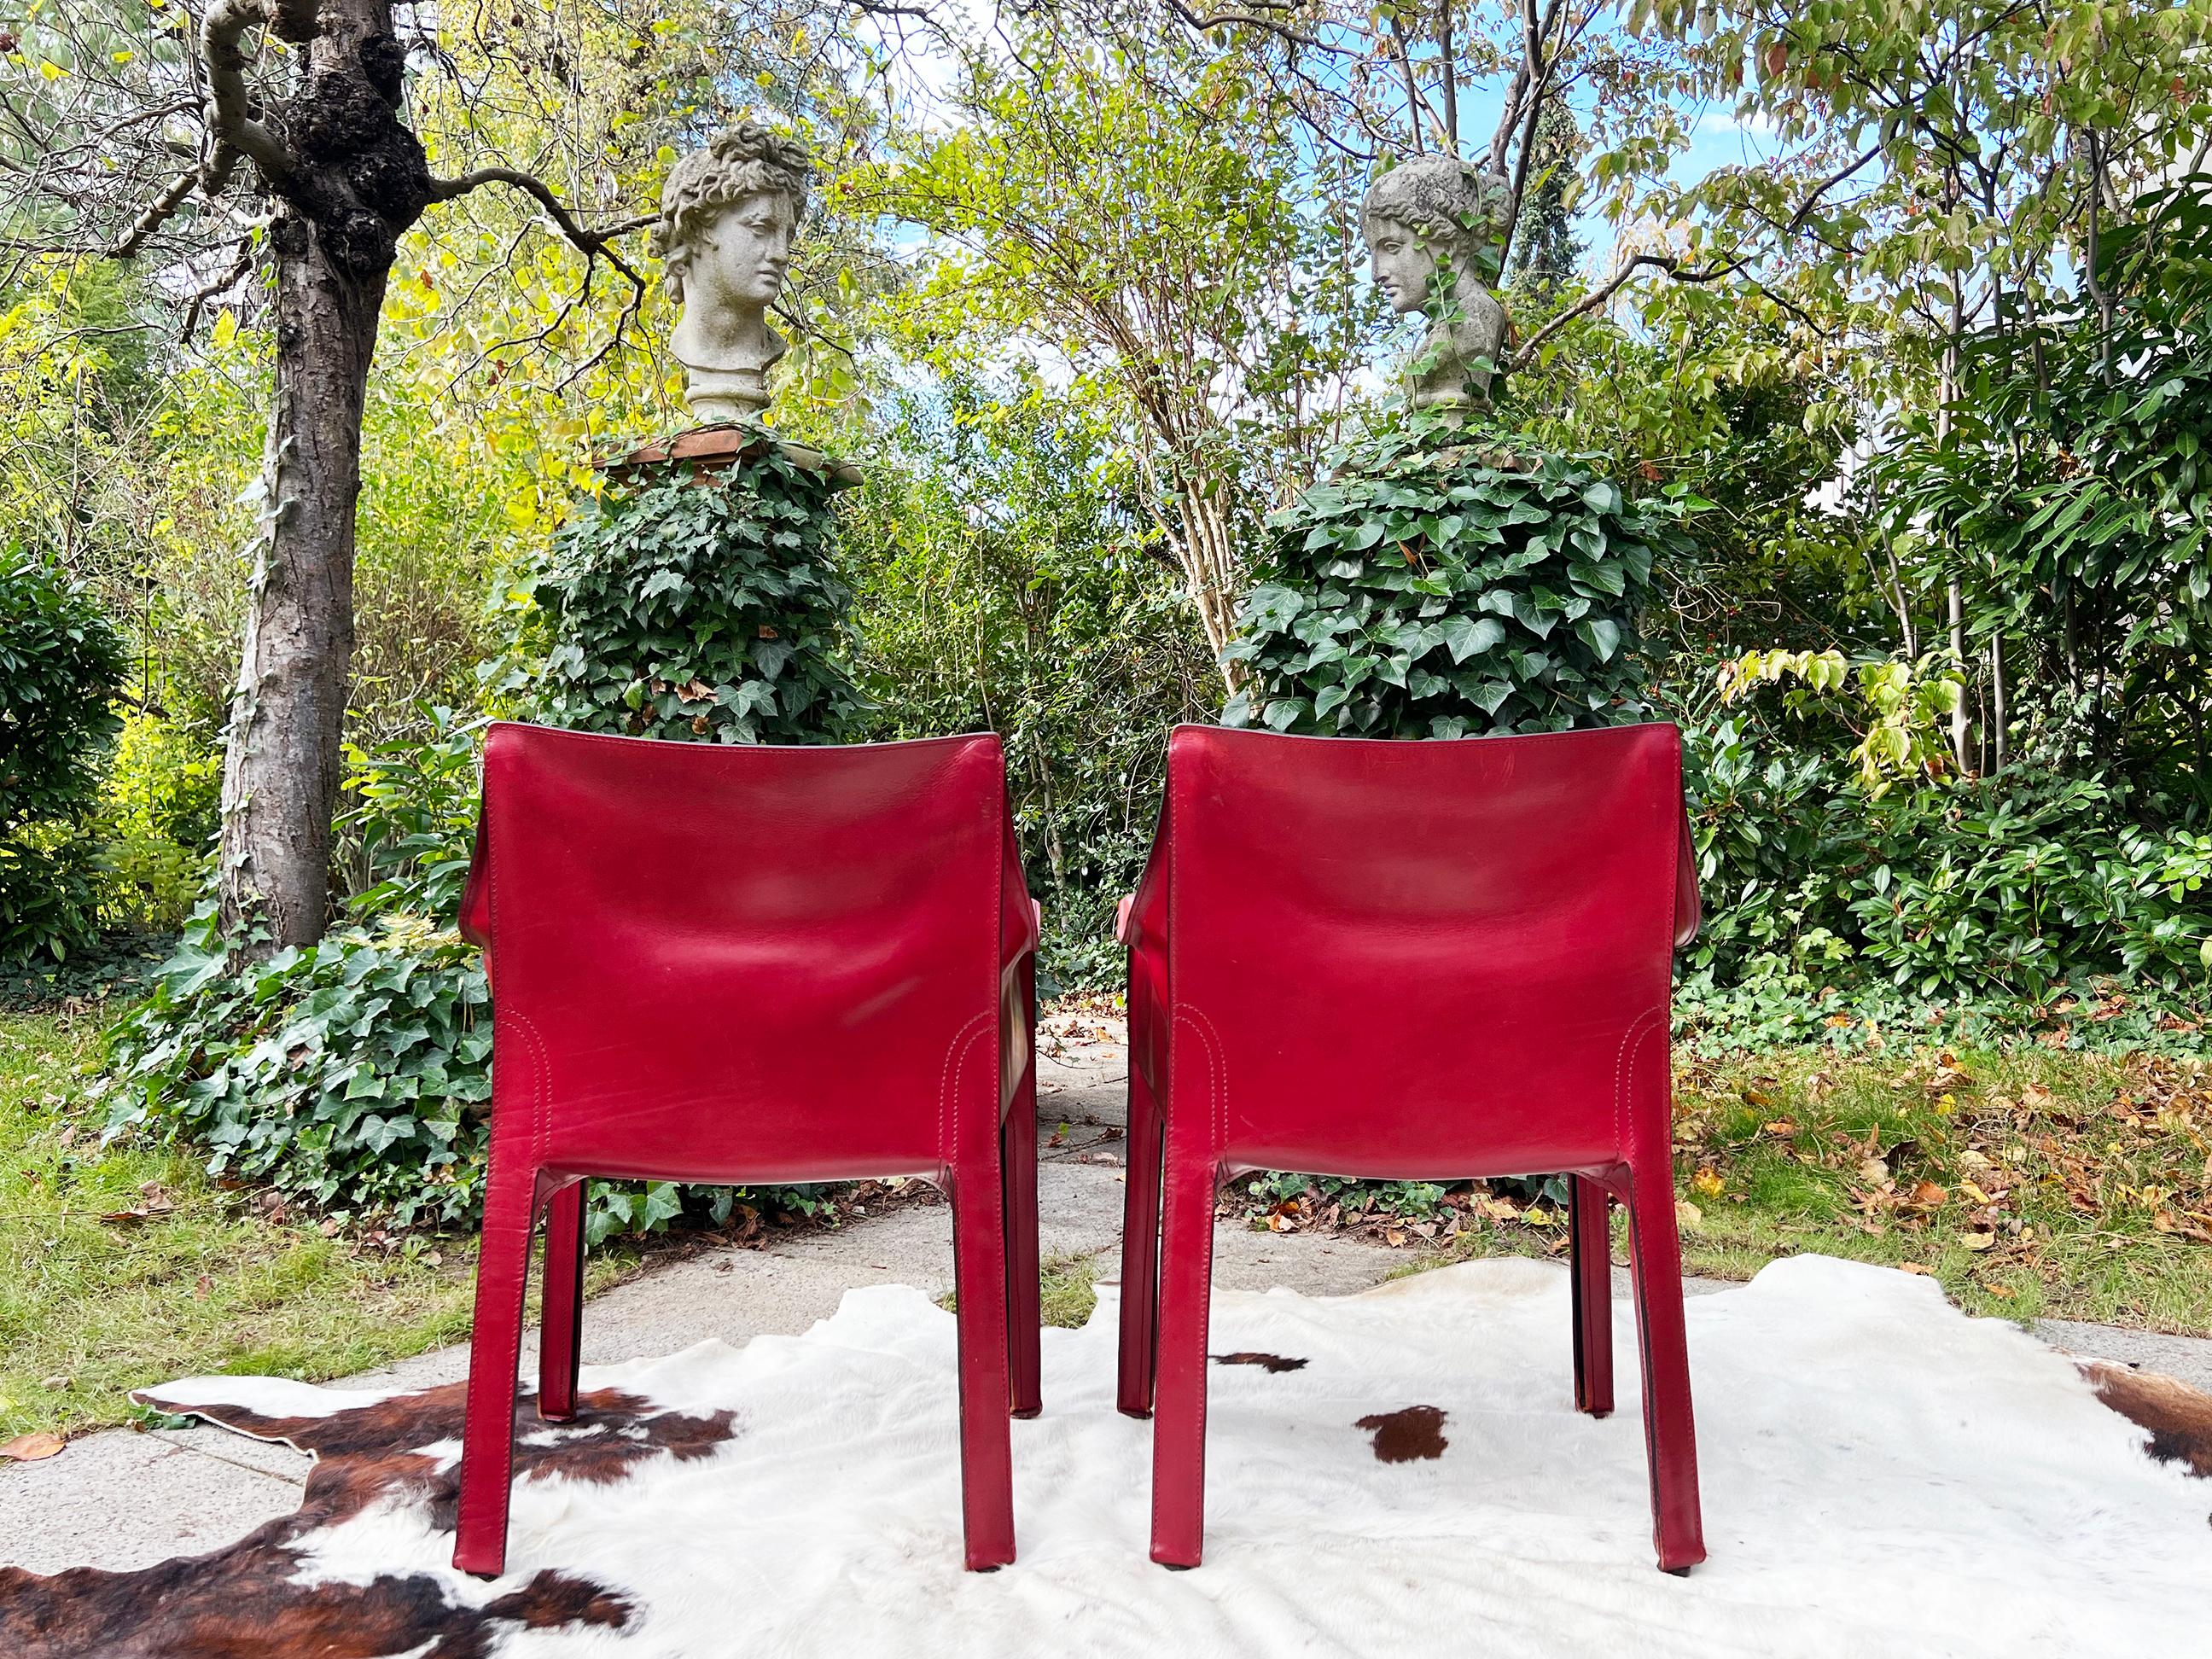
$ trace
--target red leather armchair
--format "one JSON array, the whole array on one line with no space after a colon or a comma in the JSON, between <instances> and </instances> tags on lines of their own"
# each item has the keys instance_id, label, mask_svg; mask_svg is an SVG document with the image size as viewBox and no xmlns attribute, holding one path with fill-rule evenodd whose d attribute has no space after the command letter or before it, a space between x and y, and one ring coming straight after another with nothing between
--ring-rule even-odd
<instances>
[{"instance_id":1,"label":"red leather armchair","mask_svg":"<svg viewBox=\"0 0 2212 1659\"><path fill-rule=\"evenodd\" d=\"M1675 727L1643 725L1566 733L1420 743L1312 738L1186 726L1170 736L1166 797L1146 872L1120 924L1129 954L1129 1137L1118 1404L1129 1415L1155 1415L1152 1559L1195 1566L1202 1547L1208 1305L1215 1194L1223 1178L1259 1167L1376 1178L1456 1178L1571 1171L1576 1401L1598 1416L1612 1410L1607 1199L1628 1206L1640 1322L1644 1413L1658 1562L1677 1572L1704 1559L1671 1170L1670 948L1694 935L1698 915Z\"/></svg>"},{"instance_id":2,"label":"red leather armchair","mask_svg":"<svg viewBox=\"0 0 2212 1659\"><path fill-rule=\"evenodd\" d=\"M585 1176L754 1183L919 1175L947 1191L954 1213L966 1564L988 1569L1014 1559L1008 1417L1038 1410L1038 1297L1033 1054L1036 921L1012 836L1000 740L993 735L849 747L744 747L665 743L501 723L486 738L483 814L463 910L463 932L484 947L495 994L490 1153L461 1472L455 1566L489 1577L504 1568L523 1295L533 1219L548 1212L539 1416L557 1421L574 1413Z\"/></svg>"}]
</instances>

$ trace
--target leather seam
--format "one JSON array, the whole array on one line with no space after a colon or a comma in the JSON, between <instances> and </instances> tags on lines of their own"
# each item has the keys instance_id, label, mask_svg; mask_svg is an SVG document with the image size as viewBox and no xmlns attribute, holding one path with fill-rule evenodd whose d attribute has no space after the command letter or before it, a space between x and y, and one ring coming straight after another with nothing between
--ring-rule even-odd
<instances>
[{"instance_id":1,"label":"leather seam","mask_svg":"<svg viewBox=\"0 0 2212 1659\"><path fill-rule=\"evenodd\" d=\"M1627 1118L1626 1098L1627 1070L1649 1033L1656 1011L1647 1010L1632 1019L1623 1032L1616 1051L1614 1105L1616 1149L1625 1156L1632 1150Z\"/></svg>"},{"instance_id":2,"label":"leather seam","mask_svg":"<svg viewBox=\"0 0 2212 1659\"><path fill-rule=\"evenodd\" d=\"M994 1018L990 1013L974 1015L954 1032L946 1047L940 1077L939 1103L938 1117L938 1152L948 1171L955 1165L957 1148L953 1139L958 1133L956 1060L963 1060L975 1039L976 1025ZM948 1137L948 1116L951 1121L951 1133Z\"/></svg>"}]
</instances>

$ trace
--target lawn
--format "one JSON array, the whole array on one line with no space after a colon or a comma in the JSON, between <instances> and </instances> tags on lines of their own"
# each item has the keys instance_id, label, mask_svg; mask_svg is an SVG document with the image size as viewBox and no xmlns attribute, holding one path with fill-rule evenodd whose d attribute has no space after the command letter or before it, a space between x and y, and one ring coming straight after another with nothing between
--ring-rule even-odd
<instances>
[{"instance_id":1,"label":"lawn","mask_svg":"<svg viewBox=\"0 0 2212 1659\"><path fill-rule=\"evenodd\" d=\"M2000 1052L1925 1049L1852 1055L1789 1048L1735 1061L1685 1060L1676 1077L1675 1166L1685 1264L1693 1273L1742 1280L1779 1255L1816 1251L1932 1275L1960 1305L1978 1314L2087 1320L2188 1334L2212 1334L2212 1069L2203 1059L2096 1054L2025 1046ZM1423 1193L1279 1179L1243 1184L1233 1199L1255 1223L1280 1231L1345 1230L1429 1253L1426 1264L1500 1252L1563 1254L1565 1216L1557 1204L1476 1184ZM1616 1259L1625 1260L1625 1221L1615 1212Z\"/></svg>"},{"instance_id":2,"label":"lawn","mask_svg":"<svg viewBox=\"0 0 2212 1659\"><path fill-rule=\"evenodd\" d=\"M2088 1319L2189 1334L2212 1334L2212 1071L2203 1060L2056 1052L2033 1047L2000 1053L1925 1051L1851 1055L1784 1049L1740 1061L1686 1060L1678 1078L1677 1164L1686 1260L1692 1273L1740 1279L1777 1256L1810 1249L1928 1273L1975 1313ZM313 1379L347 1374L465 1337L470 1316L474 1238L340 1231L256 1190L210 1179L190 1156L127 1141L103 1148L88 1072L106 1010L0 1013L0 1440L32 1429L72 1432L127 1419L129 1388L199 1371L264 1372ZM1549 1202L1463 1184L1427 1206L1388 1207L1370 1188L1277 1182L1263 1203L1241 1182L1231 1202L1279 1231L1351 1231L1386 1238L1440 1261L1504 1251L1560 1254L1565 1219ZM1053 1323L1079 1323L1089 1310L1095 1261L1069 1258L1048 1264L1047 1304ZM594 1289L635 1269L636 1250L594 1252Z\"/></svg>"},{"instance_id":3,"label":"lawn","mask_svg":"<svg viewBox=\"0 0 2212 1659\"><path fill-rule=\"evenodd\" d=\"M0 1012L0 1441L32 1429L71 1432L126 1419L128 1389L191 1373L256 1371L316 1380L364 1369L465 1337L471 1312L473 1239L340 1235L252 1190L230 1188L208 1177L190 1157L126 1143L103 1149L84 1067L94 1057L106 1012ZM600 1258L594 1268L602 1280L621 1271L620 1259Z\"/></svg>"},{"instance_id":4,"label":"lawn","mask_svg":"<svg viewBox=\"0 0 2212 1659\"><path fill-rule=\"evenodd\" d=\"M1846 1059L1807 1051L1773 1052L1747 1063L1691 1065L1678 1079L1677 1151L1686 1255L1693 1272L1744 1278L1776 1255L1812 1249L1931 1273L1959 1304L1977 1313L2089 1320L2195 1334L2212 1334L2212 1078L2204 1060L2057 1052L2030 1046L2000 1053L1937 1050Z\"/></svg>"}]
</instances>

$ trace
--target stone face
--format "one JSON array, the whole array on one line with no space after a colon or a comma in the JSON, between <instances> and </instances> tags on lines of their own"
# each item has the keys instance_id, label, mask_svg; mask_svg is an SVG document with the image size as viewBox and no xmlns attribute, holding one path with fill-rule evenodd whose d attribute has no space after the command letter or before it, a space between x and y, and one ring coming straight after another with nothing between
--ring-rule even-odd
<instances>
[{"instance_id":1,"label":"stone face","mask_svg":"<svg viewBox=\"0 0 2212 1659\"><path fill-rule=\"evenodd\" d=\"M1374 181L1362 206L1362 223L1376 282L1398 313L1425 315L1430 326L1403 373L1404 392L1411 407L1427 409L1487 407L1496 365L1504 349L1508 324L1506 310L1488 285L1501 264L1504 239L1514 216L1515 199L1509 180L1451 157L1428 156L1402 163Z\"/></svg>"},{"instance_id":2,"label":"stone face","mask_svg":"<svg viewBox=\"0 0 2212 1659\"><path fill-rule=\"evenodd\" d=\"M670 344L686 371L686 400L696 419L705 423L757 417L769 402L766 374L786 351L785 340L768 324L766 312L781 293L812 174L805 147L749 120L721 131L703 149L679 159L666 180L654 237L672 297L684 308Z\"/></svg>"}]
</instances>

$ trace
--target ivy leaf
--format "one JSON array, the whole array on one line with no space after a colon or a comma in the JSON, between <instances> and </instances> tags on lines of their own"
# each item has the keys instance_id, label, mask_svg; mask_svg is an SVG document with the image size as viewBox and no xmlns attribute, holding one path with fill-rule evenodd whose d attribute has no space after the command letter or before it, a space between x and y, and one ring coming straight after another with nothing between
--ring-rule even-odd
<instances>
[{"instance_id":1,"label":"ivy leaf","mask_svg":"<svg viewBox=\"0 0 2212 1659\"><path fill-rule=\"evenodd\" d=\"M1589 617L1574 624L1574 632L1593 650L1600 662L1609 661L1620 647L1620 629L1617 623L1606 617Z\"/></svg>"}]
</instances>

